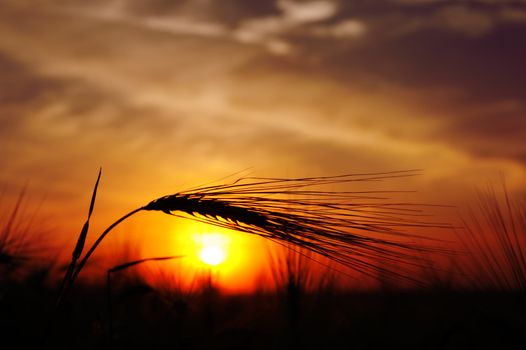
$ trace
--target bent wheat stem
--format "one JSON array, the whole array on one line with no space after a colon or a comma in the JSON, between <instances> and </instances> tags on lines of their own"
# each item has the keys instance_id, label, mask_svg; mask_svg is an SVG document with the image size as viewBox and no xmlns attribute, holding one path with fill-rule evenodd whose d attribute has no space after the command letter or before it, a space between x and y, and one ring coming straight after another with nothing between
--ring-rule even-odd
<instances>
[{"instance_id":1,"label":"bent wheat stem","mask_svg":"<svg viewBox=\"0 0 526 350\"><path fill-rule=\"evenodd\" d=\"M63 298L67 293L71 287L78 276L80 272L92 254L109 232L119 224L125 220L143 209L142 207L130 212L123 216L108 227L98 238L92 245L83 258L77 265L74 271L71 276L68 280L63 293L59 297L57 302L57 306L60 305Z\"/></svg>"},{"instance_id":2,"label":"bent wheat stem","mask_svg":"<svg viewBox=\"0 0 526 350\"><path fill-rule=\"evenodd\" d=\"M451 228L451 225L429 222L419 218L424 215L420 207L427 205L402 202L392 202L385 195L404 191L330 191L323 187L354 182L377 182L387 179L417 175L416 171L401 171L397 172L362 174L290 179L272 178L241 178L230 184L207 186L161 197L125 215L108 227L93 244L77 266L68 283L71 286L95 250L110 231L127 218L141 211L156 211L179 217L183 217L224 228L257 235L281 244L292 245L309 250L372 277L379 272L394 278L403 278L415 281L411 276L410 265L416 265L413 252L422 248L390 237L419 237L402 230L406 228Z\"/></svg>"}]
</instances>

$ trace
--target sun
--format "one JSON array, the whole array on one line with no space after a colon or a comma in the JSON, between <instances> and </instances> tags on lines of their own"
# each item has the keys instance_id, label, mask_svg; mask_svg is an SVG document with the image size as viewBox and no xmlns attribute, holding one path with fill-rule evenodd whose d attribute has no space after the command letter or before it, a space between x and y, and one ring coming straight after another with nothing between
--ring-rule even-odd
<instances>
[{"instance_id":1,"label":"sun","mask_svg":"<svg viewBox=\"0 0 526 350\"><path fill-rule=\"evenodd\" d=\"M199 258L206 264L213 266L219 265L221 263L225 260L225 254L224 250L220 247L215 245L208 245L203 248L199 253Z\"/></svg>"}]
</instances>

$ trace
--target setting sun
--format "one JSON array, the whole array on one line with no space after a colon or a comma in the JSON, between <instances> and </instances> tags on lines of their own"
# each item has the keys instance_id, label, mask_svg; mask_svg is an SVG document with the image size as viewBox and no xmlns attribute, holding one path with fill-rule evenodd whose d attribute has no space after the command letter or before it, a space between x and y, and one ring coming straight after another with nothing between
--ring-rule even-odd
<instances>
[{"instance_id":1,"label":"setting sun","mask_svg":"<svg viewBox=\"0 0 526 350\"><path fill-rule=\"evenodd\" d=\"M199 254L199 258L206 264L213 266L215 266L219 264L225 260L225 253L223 249L221 247L217 246L206 246L201 250Z\"/></svg>"},{"instance_id":2,"label":"setting sun","mask_svg":"<svg viewBox=\"0 0 526 350\"><path fill-rule=\"evenodd\" d=\"M194 235L194 241L196 244L196 256L200 262L210 266L215 266L224 262L228 254L227 253L230 249L227 247L231 244L230 239L227 235L215 232L216 233L207 233Z\"/></svg>"},{"instance_id":3,"label":"setting sun","mask_svg":"<svg viewBox=\"0 0 526 350\"><path fill-rule=\"evenodd\" d=\"M232 350L324 347L330 349L345 344L371 348L526 348L526 105L526 44L526 0L96 0L0 0L0 345L15 344L20 348L78 349L91 348L223 348Z\"/></svg>"}]
</instances>

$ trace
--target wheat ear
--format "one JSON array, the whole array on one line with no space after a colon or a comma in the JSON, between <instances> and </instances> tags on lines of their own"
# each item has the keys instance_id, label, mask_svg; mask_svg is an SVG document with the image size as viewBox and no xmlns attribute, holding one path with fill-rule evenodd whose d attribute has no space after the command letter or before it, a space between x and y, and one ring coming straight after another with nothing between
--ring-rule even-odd
<instances>
[{"instance_id":1,"label":"wheat ear","mask_svg":"<svg viewBox=\"0 0 526 350\"><path fill-rule=\"evenodd\" d=\"M136 209L125 215L108 227L93 244L79 263L71 277L71 285L99 244L112 229L131 216L141 211L157 211L176 216L180 216L221 227L257 235L282 244L293 244L326 257L367 275L373 276L381 271L395 278L409 278L410 271L399 266L387 269L385 262L411 264L414 257L411 250L422 249L396 239L385 239L386 235L393 237L415 237L404 232L404 228L451 227L446 224L428 222L421 219L423 205L392 201L385 195L404 191L366 191L362 192L330 191L323 188L330 185L370 181L376 182L399 177L416 176L418 171L401 171L384 173L354 174L334 176L287 179L246 177L229 184L202 187L158 198L144 206Z\"/></svg>"}]
</instances>

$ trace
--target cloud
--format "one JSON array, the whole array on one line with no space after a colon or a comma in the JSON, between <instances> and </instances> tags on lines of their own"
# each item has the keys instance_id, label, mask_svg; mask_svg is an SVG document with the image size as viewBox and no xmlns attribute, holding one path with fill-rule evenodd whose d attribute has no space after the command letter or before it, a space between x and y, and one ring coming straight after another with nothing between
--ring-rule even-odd
<instances>
[{"instance_id":1,"label":"cloud","mask_svg":"<svg viewBox=\"0 0 526 350\"><path fill-rule=\"evenodd\" d=\"M92 1L88 2L75 0L69 0L58 6L54 6L51 2L48 7L58 9L74 9L78 12L90 13L96 13L101 16L112 17L133 17L137 19L152 18L169 20L171 18L183 18L188 21L192 21L200 23L214 23L224 25L228 27L236 26L241 20L245 20L250 18L277 15L281 12L273 1L243 0L200 1L186 0L122 0Z\"/></svg>"},{"instance_id":2,"label":"cloud","mask_svg":"<svg viewBox=\"0 0 526 350\"><path fill-rule=\"evenodd\" d=\"M228 23L211 14L191 23L189 13L179 9L167 14L140 15L124 8L117 17L94 16L90 11L28 11L0 24L4 35L0 39L2 80L14 88L0 92L11 102L2 104L2 147L9 150L3 161L3 181L19 181L21 174L38 174L43 184L51 182L58 193L79 193L79 187L101 163L117 173L110 189L112 199L136 203L147 190L173 188L174 184L205 180L252 166L272 174L355 170L427 167L436 180L451 184L471 168L480 174L502 169L518 178L524 174L524 148L519 131L524 129L524 88L520 68L526 54L509 33L522 34L520 27L496 26L483 35L468 35L459 29L436 27L389 36L387 23L397 23L411 15L402 12L388 22L384 13L372 13L358 7L355 13L327 11L323 16L287 15L278 7L276 11L255 11ZM235 38L244 30L255 39ZM282 55L271 55L260 47L267 47ZM114 180L125 175L121 183Z\"/></svg>"},{"instance_id":3,"label":"cloud","mask_svg":"<svg viewBox=\"0 0 526 350\"><path fill-rule=\"evenodd\" d=\"M486 34L492 30L495 24L495 22L491 15L471 9L465 6L457 5L453 5L440 10L435 14L434 18L429 21L434 23L430 25L441 26L445 29L454 31L471 36L477 36Z\"/></svg>"},{"instance_id":4,"label":"cloud","mask_svg":"<svg viewBox=\"0 0 526 350\"><path fill-rule=\"evenodd\" d=\"M305 23L316 22L328 19L335 15L338 9L337 4L333 1L325 0L303 1L281 0L277 0L278 7L283 11L283 15L287 21L299 23Z\"/></svg>"},{"instance_id":5,"label":"cloud","mask_svg":"<svg viewBox=\"0 0 526 350\"><path fill-rule=\"evenodd\" d=\"M314 23L329 19L337 13L337 4L332 1L305 1L301 2L286 0L279 0L277 5L281 13L270 16L263 16L242 21L233 33L233 37L242 42L253 44L261 44L271 52L280 55L291 54L294 50L294 45L289 41L285 39L288 33L294 32L300 27L307 24ZM338 30L341 34L342 29Z\"/></svg>"},{"instance_id":6,"label":"cloud","mask_svg":"<svg viewBox=\"0 0 526 350\"><path fill-rule=\"evenodd\" d=\"M364 22L356 19L347 19L340 22L328 25L315 27L312 29L312 33L317 36L324 37L330 37L339 39L350 38L359 38L366 34L367 30L367 27Z\"/></svg>"},{"instance_id":7,"label":"cloud","mask_svg":"<svg viewBox=\"0 0 526 350\"><path fill-rule=\"evenodd\" d=\"M496 3L474 2L458 4L440 1L390 1L370 3L366 2L345 2L325 0L311 1L301 1L283 0L274 2L240 1L236 0L199 2L158 0L150 2L142 0L126 1L113 1L88 5L81 3L76 8L78 13L112 20L123 21L132 25L143 26L168 33L212 36L229 40L233 39L245 44L259 46L274 54L287 55L304 52L304 47L321 40L328 39L345 43L368 34L369 40L377 42L403 36L417 35L423 31L449 32L473 38L488 35L500 26L520 22L523 9L513 5L500 5Z\"/></svg>"},{"instance_id":8,"label":"cloud","mask_svg":"<svg viewBox=\"0 0 526 350\"><path fill-rule=\"evenodd\" d=\"M197 22L184 18L175 18L150 18L146 19L141 23L154 29L163 30L173 33L191 34L205 36L222 36L226 34L226 29L218 23L208 22Z\"/></svg>"},{"instance_id":9,"label":"cloud","mask_svg":"<svg viewBox=\"0 0 526 350\"><path fill-rule=\"evenodd\" d=\"M466 4L451 4L447 5L438 6L432 10L428 10L418 15L403 15L399 17L400 22L394 25L399 28L395 33L406 35L418 31L430 29L448 31L472 37L478 37L490 34L500 25L505 25L515 23L526 23L525 9L510 7L490 8L486 7Z\"/></svg>"},{"instance_id":10,"label":"cloud","mask_svg":"<svg viewBox=\"0 0 526 350\"><path fill-rule=\"evenodd\" d=\"M134 183L140 176L135 175L137 168L157 161L169 143L164 142L178 136L178 129L183 133L188 124L184 122L185 118L178 118L172 114L169 119L155 107L134 104L118 93L93 84L81 78L45 75L32 68L27 62L22 62L3 52L0 56L0 85L10 87L0 90L0 132L2 153L0 183L13 188L20 187L30 181L32 196L51 195L46 212L54 211L58 202L78 200L83 178L101 165L107 165L111 168L130 171L125 182ZM123 192L117 191L107 196L115 200L127 196ZM177 149L178 143L171 142L172 149Z\"/></svg>"},{"instance_id":11,"label":"cloud","mask_svg":"<svg viewBox=\"0 0 526 350\"><path fill-rule=\"evenodd\" d=\"M500 17L504 23L515 23L519 24L522 23L526 23L526 9L509 8L505 8L501 10L499 18Z\"/></svg>"},{"instance_id":12,"label":"cloud","mask_svg":"<svg viewBox=\"0 0 526 350\"><path fill-rule=\"evenodd\" d=\"M483 158L505 158L512 159L518 162L523 162L523 156L526 149L524 145L522 132L526 127L526 121L524 117L526 106L523 101L511 101L491 102L482 103L474 107L474 106L459 108L456 118L452 118L445 128L436 131L440 138L466 149L475 156Z\"/></svg>"}]
</instances>

